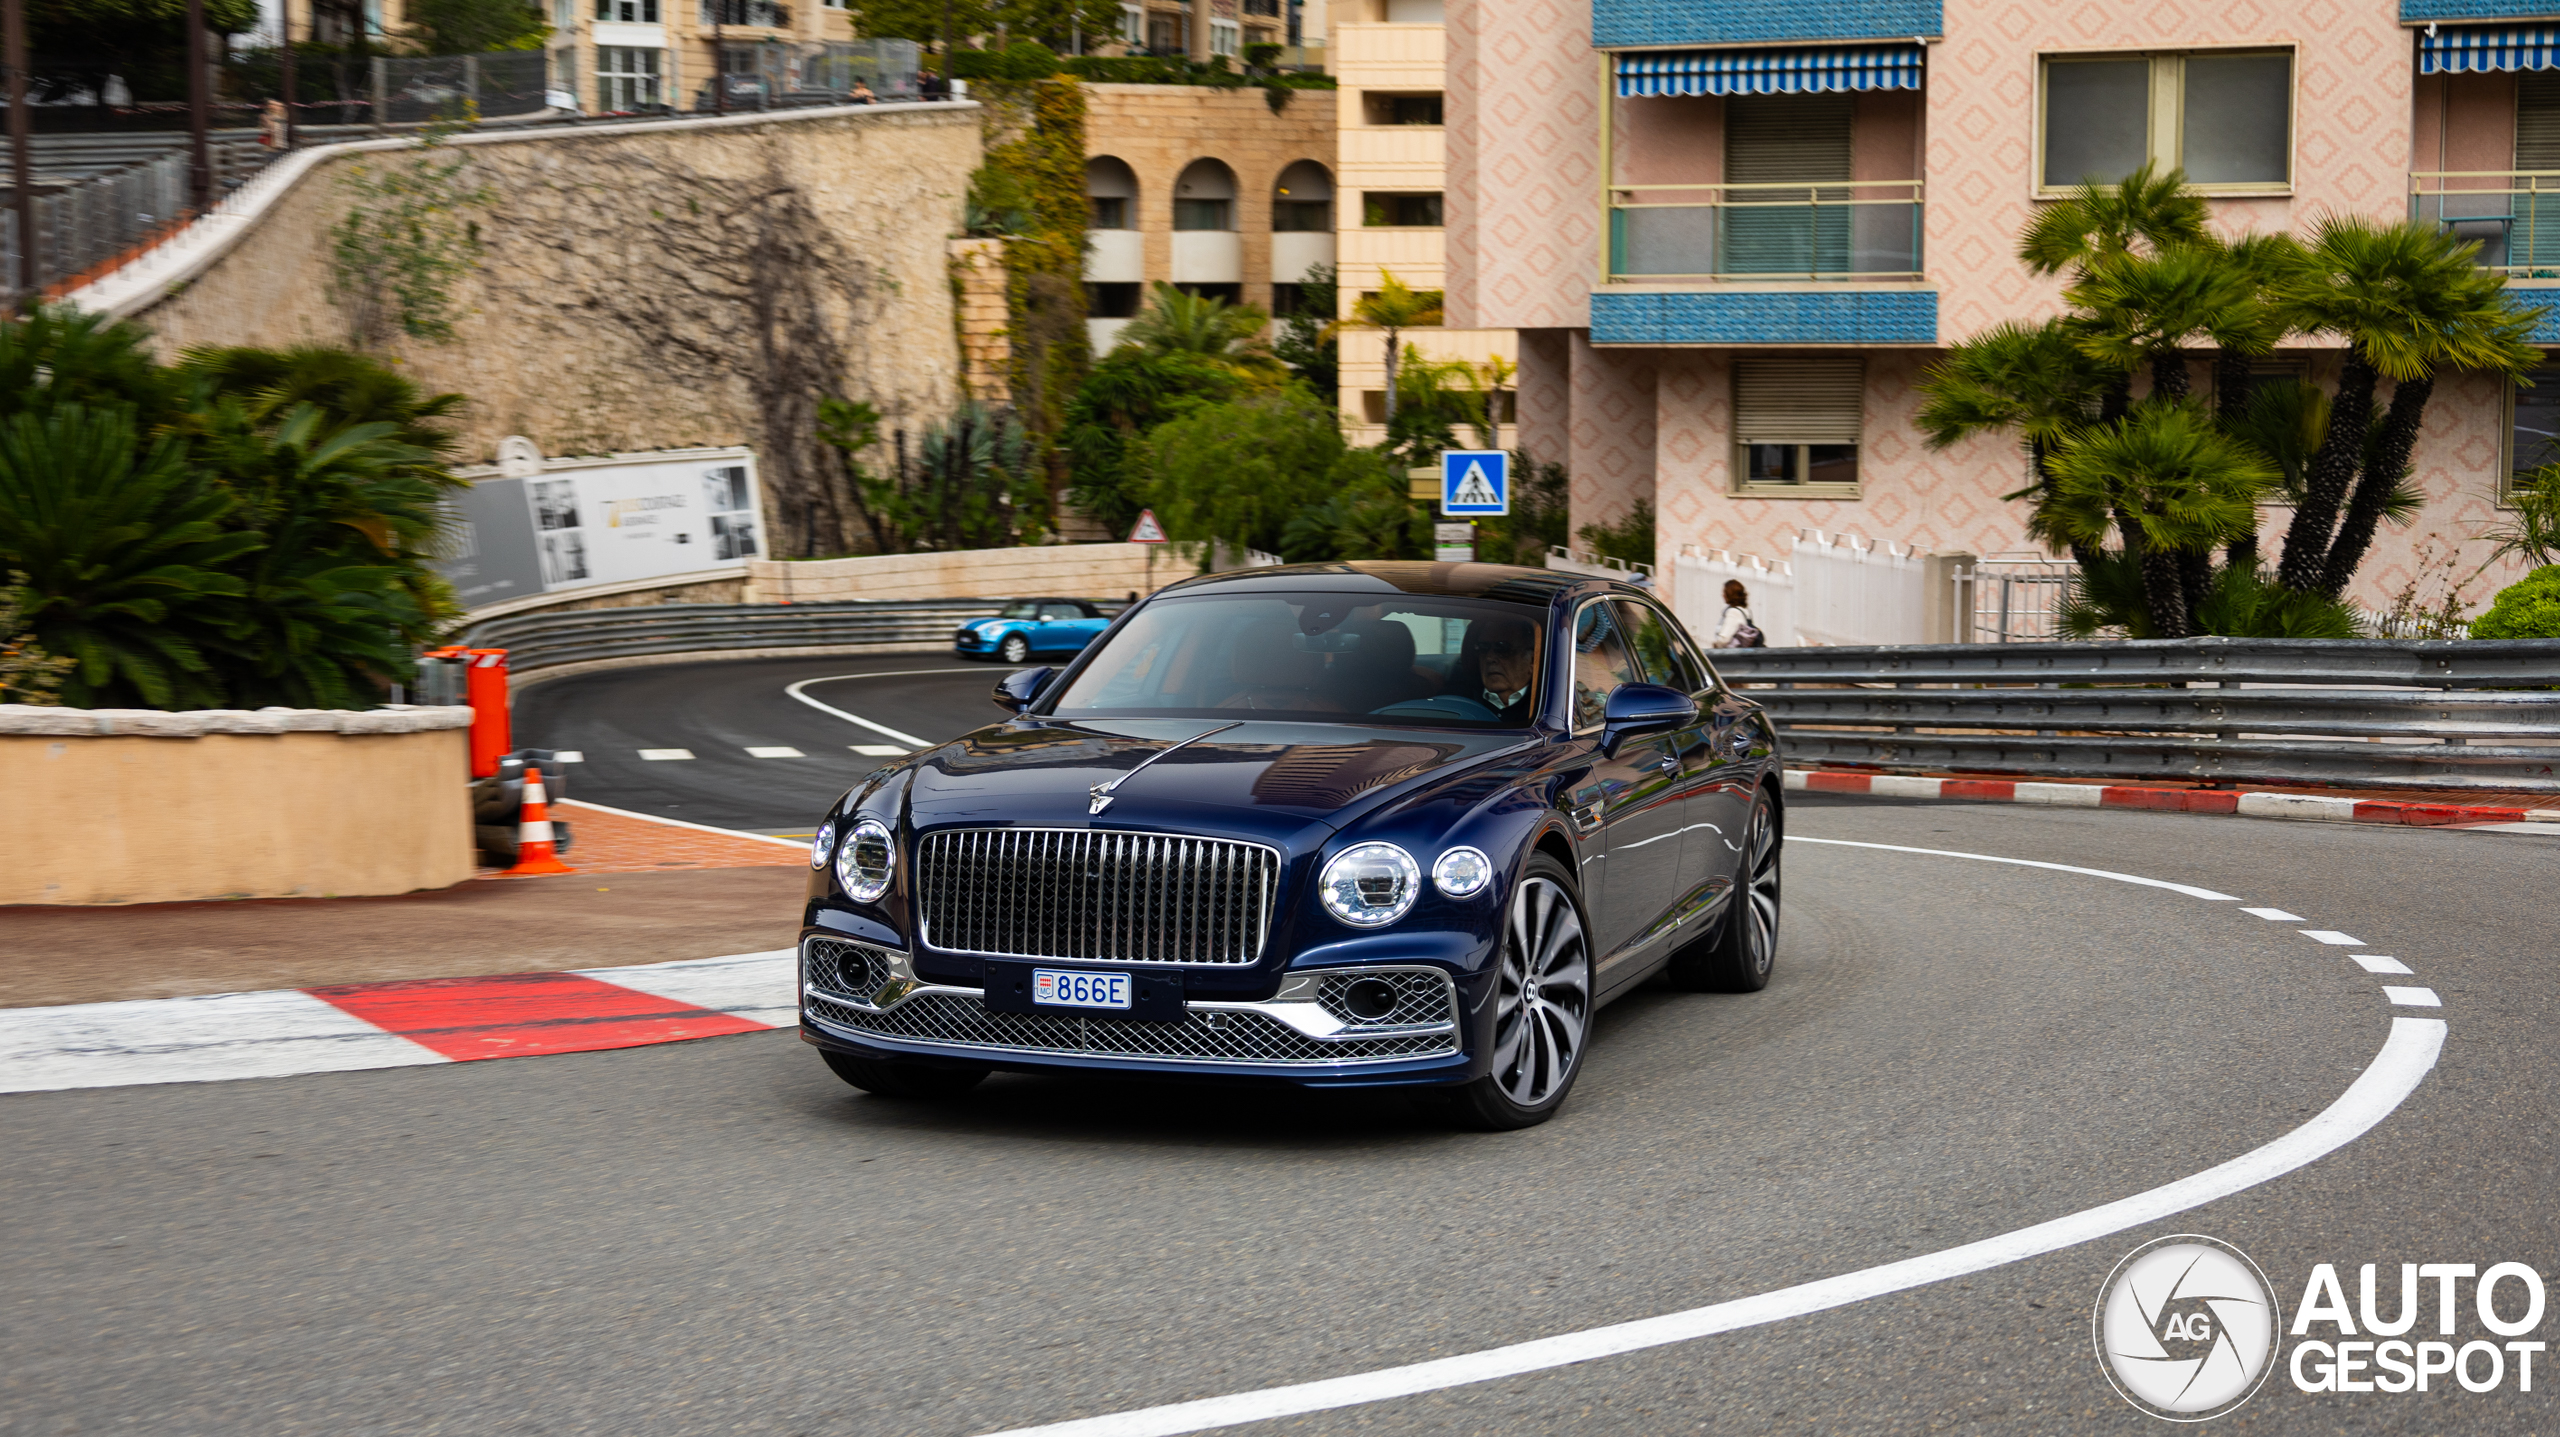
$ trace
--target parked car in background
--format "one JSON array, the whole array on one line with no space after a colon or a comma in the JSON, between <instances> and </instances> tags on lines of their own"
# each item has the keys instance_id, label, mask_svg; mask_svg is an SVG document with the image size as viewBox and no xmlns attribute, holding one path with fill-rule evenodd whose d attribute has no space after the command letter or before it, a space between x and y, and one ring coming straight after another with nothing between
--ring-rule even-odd
<instances>
[{"instance_id":1,"label":"parked car in background","mask_svg":"<svg viewBox=\"0 0 2560 1437\"><path fill-rule=\"evenodd\" d=\"M967 658L997 658L1019 664L1036 655L1057 656L1078 653L1112 622L1092 601L1068 598L1033 598L1008 601L997 616L962 625L954 639L955 655Z\"/></svg>"},{"instance_id":2,"label":"parked car in background","mask_svg":"<svg viewBox=\"0 0 2560 1437\"><path fill-rule=\"evenodd\" d=\"M1729 688L1657 597L1610 579L1492 564L1358 563L1256 569L1183 581L1157 592L1069 665L1022 668L995 686L1005 720L875 771L831 809L815 831L801 945L802 1032L844 1081L879 1094L923 1098L965 1090L993 1069L1089 1069L1415 1089L1473 1127L1521 1128L1554 1114L1579 1073L1598 1006L1661 972L1679 989L1753 992L1768 984L1777 948L1784 802L1776 734L1758 704Z\"/></svg>"}]
</instances>

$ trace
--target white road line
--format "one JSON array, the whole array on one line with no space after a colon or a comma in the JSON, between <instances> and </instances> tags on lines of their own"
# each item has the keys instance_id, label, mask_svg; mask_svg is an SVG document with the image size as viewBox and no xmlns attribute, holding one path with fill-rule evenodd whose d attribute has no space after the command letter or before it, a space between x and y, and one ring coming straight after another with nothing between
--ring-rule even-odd
<instances>
[{"instance_id":1,"label":"white road line","mask_svg":"<svg viewBox=\"0 0 2560 1437\"><path fill-rule=\"evenodd\" d=\"M555 806L587 809L660 825L682 828L768 843L778 843L797 849L805 849L806 843L748 831L724 828L661 817L607 806L581 800L563 799Z\"/></svg>"},{"instance_id":2,"label":"white road line","mask_svg":"<svg viewBox=\"0 0 2560 1437\"><path fill-rule=\"evenodd\" d=\"M2309 921L2300 916L2279 908L2257 907L2247 907L2239 911L2265 920L2281 922L2298 923Z\"/></svg>"},{"instance_id":3,"label":"white road line","mask_svg":"<svg viewBox=\"0 0 2560 1437\"><path fill-rule=\"evenodd\" d=\"M897 745L877 744L855 744L848 746L851 751L859 756L872 757L885 757L902 756L912 750Z\"/></svg>"},{"instance_id":4,"label":"white road line","mask_svg":"<svg viewBox=\"0 0 2560 1437\"><path fill-rule=\"evenodd\" d=\"M2194 886L2105 870L2014 858L1904 846L1787 835L1787 841L1890 851L1974 860L2095 876L2138 885L2164 889L2209 901L2239 901L2233 896Z\"/></svg>"},{"instance_id":5,"label":"white road line","mask_svg":"<svg viewBox=\"0 0 2560 1437\"><path fill-rule=\"evenodd\" d=\"M573 750L556 750L554 754L554 761L564 763L580 763L584 761L583 751Z\"/></svg>"},{"instance_id":6,"label":"white road line","mask_svg":"<svg viewBox=\"0 0 2560 1437\"><path fill-rule=\"evenodd\" d=\"M2442 1007L2441 1000L2431 988L2420 986L2395 986L2385 985L2382 991L2392 1004L2400 1006L2427 1007Z\"/></svg>"},{"instance_id":7,"label":"white road line","mask_svg":"<svg viewBox=\"0 0 2560 1437\"><path fill-rule=\"evenodd\" d=\"M2302 1168L2355 1140L2391 1114L2435 1066L2448 1028L2442 1020L2395 1017L2389 1037L2359 1078L2321 1114L2274 1141L2201 1173L2111 1203L1979 1242L1747 1298L1444 1359L1313 1382L1001 1432L993 1437L1165 1437L1362 1404L1530 1373L1803 1316L1982 1271L2095 1240L2227 1197Z\"/></svg>"},{"instance_id":8,"label":"white road line","mask_svg":"<svg viewBox=\"0 0 2560 1437\"><path fill-rule=\"evenodd\" d=\"M2305 929L2300 931L2302 935L2324 945L2354 947L2366 946L2361 940L2336 930L2317 930Z\"/></svg>"},{"instance_id":9,"label":"white road line","mask_svg":"<svg viewBox=\"0 0 2560 1437\"><path fill-rule=\"evenodd\" d=\"M638 749L638 757L646 761L684 761L693 759L694 755L689 749L679 748Z\"/></svg>"},{"instance_id":10,"label":"white road line","mask_svg":"<svg viewBox=\"0 0 2560 1437\"><path fill-rule=\"evenodd\" d=\"M798 1025L795 948L647 965L576 970L584 976L671 1000L780 1027Z\"/></svg>"},{"instance_id":11,"label":"white road line","mask_svg":"<svg viewBox=\"0 0 2560 1437\"><path fill-rule=\"evenodd\" d=\"M2412 970L2394 957L2380 955L2352 954L2348 956L2365 971L2371 973L2401 975L2411 974Z\"/></svg>"},{"instance_id":12,"label":"white road line","mask_svg":"<svg viewBox=\"0 0 2560 1437\"><path fill-rule=\"evenodd\" d=\"M806 756L802 751L794 747L784 746L749 746L744 751L751 757L762 759L778 759L801 758Z\"/></svg>"},{"instance_id":13,"label":"white road line","mask_svg":"<svg viewBox=\"0 0 2560 1437\"><path fill-rule=\"evenodd\" d=\"M933 746L930 741L897 730L827 704L809 696L803 690L811 684L854 679L972 672L968 669L950 668L946 669L889 672L874 674L855 674L810 678L786 686L785 693L800 702L904 744L910 751Z\"/></svg>"}]
</instances>

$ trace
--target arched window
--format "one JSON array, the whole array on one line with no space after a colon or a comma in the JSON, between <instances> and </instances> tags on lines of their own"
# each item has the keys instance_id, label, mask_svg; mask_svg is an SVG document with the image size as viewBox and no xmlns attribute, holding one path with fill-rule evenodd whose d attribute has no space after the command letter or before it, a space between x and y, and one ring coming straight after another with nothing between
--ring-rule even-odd
<instances>
[{"instance_id":1,"label":"arched window","mask_svg":"<svg viewBox=\"0 0 2560 1437\"><path fill-rule=\"evenodd\" d=\"M1329 232L1334 228L1332 204L1334 193L1330 173L1323 164L1302 159L1288 166L1280 176L1274 191L1272 228L1276 232Z\"/></svg>"},{"instance_id":2,"label":"arched window","mask_svg":"<svg viewBox=\"0 0 2560 1437\"><path fill-rule=\"evenodd\" d=\"M1097 156L1088 160L1086 166L1086 187L1090 210L1089 227L1098 230L1126 230L1136 228L1138 185L1134 172L1128 164L1111 156Z\"/></svg>"},{"instance_id":3,"label":"arched window","mask_svg":"<svg viewBox=\"0 0 2560 1437\"><path fill-rule=\"evenodd\" d=\"M1173 228L1177 231L1227 231L1235 229L1236 180L1231 169L1215 159L1200 159L1185 168L1176 183L1173 205Z\"/></svg>"}]
</instances>

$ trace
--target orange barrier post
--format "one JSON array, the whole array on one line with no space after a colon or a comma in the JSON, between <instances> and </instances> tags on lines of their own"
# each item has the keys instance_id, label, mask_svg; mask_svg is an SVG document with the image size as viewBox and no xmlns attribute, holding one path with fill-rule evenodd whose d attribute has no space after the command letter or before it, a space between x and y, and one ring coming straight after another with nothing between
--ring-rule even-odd
<instances>
[{"instance_id":1,"label":"orange barrier post","mask_svg":"<svg viewBox=\"0 0 2560 1437\"><path fill-rule=\"evenodd\" d=\"M476 778L497 774L501 757L513 750L509 701L508 651L502 648L474 648L459 651L466 664L466 698L475 715L470 729L471 775Z\"/></svg>"},{"instance_id":2,"label":"orange barrier post","mask_svg":"<svg viewBox=\"0 0 2560 1437\"><path fill-rule=\"evenodd\" d=\"M540 768L529 764L525 768L525 783L520 818L518 862L506 872L507 877L570 873L576 870L560 862L555 849L552 826L547 815L547 800Z\"/></svg>"}]
</instances>

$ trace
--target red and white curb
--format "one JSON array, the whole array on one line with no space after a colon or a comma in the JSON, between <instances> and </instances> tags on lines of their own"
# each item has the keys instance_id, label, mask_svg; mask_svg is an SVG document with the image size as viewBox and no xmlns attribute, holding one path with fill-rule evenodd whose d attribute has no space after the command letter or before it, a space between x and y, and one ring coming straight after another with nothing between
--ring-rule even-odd
<instances>
[{"instance_id":1,"label":"red and white curb","mask_svg":"<svg viewBox=\"0 0 2560 1437\"><path fill-rule=\"evenodd\" d=\"M2485 824L2546 824L2560 837L2560 811L2498 806L2451 805L2285 793L1972 779L1947 779L1821 770L1786 770L1783 783L1789 791L1865 794L1889 797L2036 804L2052 806L2137 809L2272 818L2430 826Z\"/></svg>"},{"instance_id":2,"label":"red and white curb","mask_svg":"<svg viewBox=\"0 0 2560 1437\"><path fill-rule=\"evenodd\" d=\"M286 1076L588 1051L690 1040L798 1025L793 949L649 965L466 978L405 980L289 990L0 1010L0 1093Z\"/></svg>"}]
</instances>

